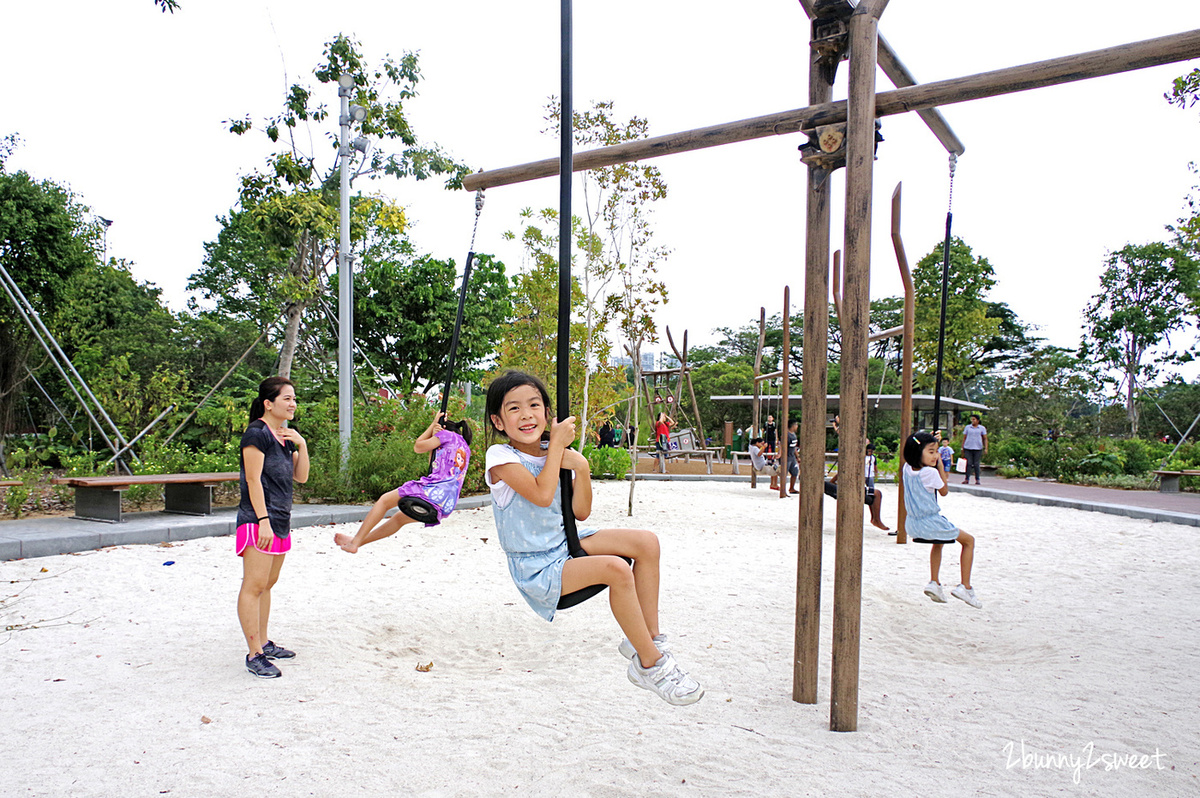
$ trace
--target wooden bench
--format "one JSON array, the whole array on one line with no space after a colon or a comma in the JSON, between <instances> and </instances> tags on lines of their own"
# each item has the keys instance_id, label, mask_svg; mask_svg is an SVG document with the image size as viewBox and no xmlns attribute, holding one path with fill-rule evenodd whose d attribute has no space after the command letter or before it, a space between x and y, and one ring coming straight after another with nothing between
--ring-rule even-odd
<instances>
[{"instance_id":1,"label":"wooden bench","mask_svg":"<svg viewBox=\"0 0 1200 798\"><path fill-rule=\"evenodd\" d=\"M52 479L53 483L70 486L75 489L75 519L122 523L121 493L132 485L159 484L164 486L164 512L191 515L208 515L212 513L212 489L220 483L237 481L241 478L238 472L83 477L64 477Z\"/></svg>"},{"instance_id":2,"label":"wooden bench","mask_svg":"<svg viewBox=\"0 0 1200 798\"><path fill-rule=\"evenodd\" d=\"M1200 476L1200 470L1182 470L1178 471L1154 470L1153 473L1160 478L1160 483L1159 492L1180 492L1180 476Z\"/></svg>"},{"instance_id":3,"label":"wooden bench","mask_svg":"<svg viewBox=\"0 0 1200 798\"><path fill-rule=\"evenodd\" d=\"M5 488L19 486L25 483L20 480L0 480L0 486Z\"/></svg>"},{"instance_id":4,"label":"wooden bench","mask_svg":"<svg viewBox=\"0 0 1200 798\"><path fill-rule=\"evenodd\" d=\"M684 457L686 462L690 462L691 456L699 457L705 459L707 474L711 475L714 455L712 451L705 449L674 449L676 450L656 451L651 453L659 462L662 467L662 472L665 473L665 461L679 457Z\"/></svg>"}]
</instances>

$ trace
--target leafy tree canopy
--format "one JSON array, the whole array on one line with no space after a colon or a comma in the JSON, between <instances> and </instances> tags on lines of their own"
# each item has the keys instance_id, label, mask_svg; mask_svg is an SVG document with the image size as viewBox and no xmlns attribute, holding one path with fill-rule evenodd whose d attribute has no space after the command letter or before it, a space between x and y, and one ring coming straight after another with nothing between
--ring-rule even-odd
<instances>
[{"instance_id":1,"label":"leafy tree canopy","mask_svg":"<svg viewBox=\"0 0 1200 798\"><path fill-rule=\"evenodd\" d=\"M976 257L965 242L956 237L951 239L949 279L943 364L943 378L962 381L970 379L985 370L984 353L1001 329L1001 318L989 316L988 292L995 284L994 269L985 257ZM943 262L943 244L939 243L930 253L920 260L913 272L916 317L915 326L914 356L918 383L923 387L932 387L935 381L939 332Z\"/></svg>"},{"instance_id":2,"label":"leafy tree canopy","mask_svg":"<svg viewBox=\"0 0 1200 798\"><path fill-rule=\"evenodd\" d=\"M426 393L445 379L459 295L454 260L442 261L423 255L406 263L394 259L368 260L358 278L355 294L355 336L375 365L396 378L398 390L405 394L416 391ZM476 380L482 375L478 367L493 351L513 309L503 264L486 254L475 256L456 356L456 380Z\"/></svg>"},{"instance_id":3,"label":"leafy tree canopy","mask_svg":"<svg viewBox=\"0 0 1200 798\"><path fill-rule=\"evenodd\" d=\"M1097 364L1115 371L1121 376L1111 382L1126 389L1126 407L1131 433L1137 436L1137 408L1135 402L1139 386L1155 380L1162 364L1191 359L1191 352L1167 351L1157 355L1151 351L1161 344L1170 344L1170 333L1184 329L1195 311L1200 285L1197 262L1181 249L1165 243L1158 242L1142 245L1129 244L1109 256L1099 290L1085 311L1086 327L1080 351L1082 357L1092 358Z\"/></svg>"},{"instance_id":4,"label":"leafy tree canopy","mask_svg":"<svg viewBox=\"0 0 1200 798\"><path fill-rule=\"evenodd\" d=\"M181 362L184 354L179 344L177 321L160 302L161 290L151 284L138 282L133 278L128 262L115 260L107 264L97 264L74 273L65 287L62 302L52 322L56 336L76 366L86 377L102 368L110 359L119 356L126 356L126 365L135 372L152 372L158 365Z\"/></svg>"}]
</instances>

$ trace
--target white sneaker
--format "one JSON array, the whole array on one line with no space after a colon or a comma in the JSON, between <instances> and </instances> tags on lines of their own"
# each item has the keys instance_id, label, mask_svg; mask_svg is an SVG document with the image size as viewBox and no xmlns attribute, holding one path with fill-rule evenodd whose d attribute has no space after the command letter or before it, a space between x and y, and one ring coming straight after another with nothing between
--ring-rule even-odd
<instances>
[{"instance_id":1,"label":"white sneaker","mask_svg":"<svg viewBox=\"0 0 1200 798\"><path fill-rule=\"evenodd\" d=\"M951 595L963 601L974 608L982 608L982 602L976 596L973 588L967 588L961 583L951 590Z\"/></svg>"},{"instance_id":2,"label":"white sneaker","mask_svg":"<svg viewBox=\"0 0 1200 798\"><path fill-rule=\"evenodd\" d=\"M946 603L946 599L943 592L942 587L938 582L932 580L924 587L924 593L937 603Z\"/></svg>"},{"instance_id":3,"label":"white sneaker","mask_svg":"<svg viewBox=\"0 0 1200 798\"><path fill-rule=\"evenodd\" d=\"M618 647L619 653L626 659L632 660L637 656L637 652L634 646L627 638L623 638ZM667 636L661 633L652 638L655 646L661 654L666 654L670 653L670 645L667 641Z\"/></svg>"},{"instance_id":4,"label":"white sneaker","mask_svg":"<svg viewBox=\"0 0 1200 798\"><path fill-rule=\"evenodd\" d=\"M697 682L680 669L671 654L664 654L651 668L642 668L636 657L629 665L627 673L630 681L637 686L652 691L669 703L677 706L688 705L696 702L704 695L704 691Z\"/></svg>"}]
</instances>

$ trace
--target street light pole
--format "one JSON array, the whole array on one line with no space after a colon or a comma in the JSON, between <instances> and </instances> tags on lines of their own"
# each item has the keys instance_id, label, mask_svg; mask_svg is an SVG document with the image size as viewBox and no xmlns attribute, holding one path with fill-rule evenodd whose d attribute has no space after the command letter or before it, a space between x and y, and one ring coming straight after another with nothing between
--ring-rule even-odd
<instances>
[{"instance_id":1,"label":"street light pole","mask_svg":"<svg viewBox=\"0 0 1200 798\"><path fill-rule=\"evenodd\" d=\"M103 263L107 265L107 237L108 229L113 223L113 221L103 217L97 217L97 218L103 226L103 248L104 250Z\"/></svg>"},{"instance_id":2,"label":"street light pole","mask_svg":"<svg viewBox=\"0 0 1200 798\"><path fill-rule=\"evenodd\" d=\"M338 271L339 306L338 311L338 416L342 471L347 469L353 420L353 394L352 390L353 370L352 347L353 321L353 291L349 252L349 190L350 182L349 165L350 157L349 132L351 121L350 95L354 85L354 76L343 73L338 79L340 104L340 143L339 154L340 176L340 193ZM356 115L365 116L365 110L355 106Z\"/></svg>"}]
</instances>

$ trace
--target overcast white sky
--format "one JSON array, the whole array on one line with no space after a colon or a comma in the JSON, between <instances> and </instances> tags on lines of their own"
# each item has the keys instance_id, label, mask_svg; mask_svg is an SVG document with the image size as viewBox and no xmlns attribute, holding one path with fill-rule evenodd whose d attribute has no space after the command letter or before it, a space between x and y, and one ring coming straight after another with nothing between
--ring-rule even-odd
<instances>
[{"instance_id":1,"label":"overcast white sky","mask_svg":"<svg viewBox=\"0 0 1200 798\"><path fill-rule=\"evenodd\" d=\"M239 176L263 163L266 138L228 134L224 120L277 113L285 87L296 81L318 86L311 74L325 43L341 31L360 40L369 60L417 49L425 79L407 110L418 134L475 168L494 168L558 155L555 141L540 134L545 98L559 92L558 2L318 2L303 0L185 0L176 14L161 14L150 0L0 1L7 69L0 91L0 134L17 131L25 142L8 167L69 184L97 214L111 219L108 254L134 261L136 277L160 285L170 306L183 308L187 277L200 266L204 244L219 232L215 218L235 203ZM1162 97L1174 78L1200 63L1194 61L942 108L967 150L959 162L954 197L954 231L994 265L999 280L991 298L1006 302L1054 344L1077 346L1083 308L1094 293L1107 251L1163 238L1194 181L1186 166L1200 154L1200 112L1170 107ZM614 100L619 114L649 118L653 136L806 105L808 24L798 0L609 0L575 3L575 92L577 109L593 99ZM791 284L794 308L803 306L804 171L795 134L657 159L671 192L654 213L658 240L674 250L663 270L672 298L658 320L693 343L712 343L715 326L738 326L781 309L783 285ZM1131 13L1128 1L1096 0L1084 4L1021 0L998 3L892 0L880 29L918 80L928 82L1200 28L1200 2L1170 4L1154 14ZM904 184L903 237L913 264L942 238L948 183L946 153L914 114L884 118L877 165L873 298L901 292L888 234L890 194L898 181ZM388 179L355 187L385 193L409 207L418 248L463 262L474 215L470 194ZM514 271L521 253L500 234L516 228L519 209L557 205L557 179L489 190L476 249L497 253ZM835 179L833 248L841 247L842 172ZM845 65L834 96L845 95ZM892 87L880 72L880 91Z\"/></svg>"}]
</instances>

